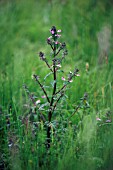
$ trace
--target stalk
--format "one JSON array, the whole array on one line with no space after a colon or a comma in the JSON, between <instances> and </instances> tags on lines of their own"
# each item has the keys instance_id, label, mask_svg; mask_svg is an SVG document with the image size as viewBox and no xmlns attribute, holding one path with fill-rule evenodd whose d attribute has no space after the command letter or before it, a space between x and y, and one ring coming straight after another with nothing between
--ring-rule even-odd
<instances>
[{"instance_id":1,"label":"stalk","mask_svg":"<svg viewBox=\"0 0 113 170\"><path fill-rule=\"evenodd\" d=\"M54 97L56 90L57 83L56 82L57 77L56 72L56 63L55 63L56 49L55 45L54 43L54 47L53 51L54 55L53 64L53 73L54 83L53 92L50 104L50 106L49 110L50 110L48 114L48 118L49 124L50 124L52 116L52 114L54 110L52 109L54 101ZM48 125L47 132L47 148L50 148L51 136L51 127L52 126Z\"/></svg>"}]
</instances>

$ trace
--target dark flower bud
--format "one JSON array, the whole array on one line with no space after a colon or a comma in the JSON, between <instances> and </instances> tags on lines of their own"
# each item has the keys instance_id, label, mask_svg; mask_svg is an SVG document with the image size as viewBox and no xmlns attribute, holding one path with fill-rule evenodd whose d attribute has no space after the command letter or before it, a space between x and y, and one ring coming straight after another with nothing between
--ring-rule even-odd
<instances>
[{"instance_id":1,"label":"dark flower bud","mask_svg":"<svg viewBox=\"0 0 113 170\"><path fill-rule=\"evenodd\" d=\"M57 59L55 58L52 60L55 65L57 63Z\"/></svg>"},{"instance_id":2,"label":"dark flower bud","mask_svg":"<svg viewBox=\"0 0 113 170\"><path fill-rule=\"evenodd\" d=\"M88 97L88 93L86 91L84 94L84 97L83 97L85 101Z\"/></svg>"},{"instance_id":3,"label":"dark flower bud","mask_svg":"<svg viewBox=\"0 0 113 170\"><path fill-rule=\"evenodd\" d=\"M71 82L72 82L73 73L70 71L68 75L68 81Z\"/></svg>"},{"instance_id":4,"label":"dark flower bud","mask_svg":"<svg viewBox=\"0 0 113 170\"><path fill-rule=\"evenodd\" d=\"M64 49L66 47L66 43L65 42L61 44L60 49Z\"/></svg>"},{"instance_id":5,"label":"dark flower bud","mask_svg":"<svg viewBox=\"0 0 113 170\"><path fill-rule=\"evenodd\" d=\"M68 51L67 48L64 52L64 55L68 55Z\"/></svg>"},{"instance_id":6,"label":"dark flower bud","mask_svg":"<svg viewBox=\"0 0 113 170\"><path fill-rule=\"evenodd\" d=\"M39 76L35 74L32 76L36 79L34 80L38 80L39 78Z\"/></svg>"},{"instance_id":7,"label":"dark flower bud","mask_svg":"<svg viewBox=\"0 0 113 170\"><path fill-rule=\"evenodd\" d=\"M55 35L57 32L55 25L54 27L53 25L50 31L52 35Z\"/></svg>"},{"instance_id":8,"label":"dark flower bud","mask_svg":"<svg viewBox=\"0 0 113 170\"><path fill-rule=\"evenodd\" d=\"M74 71L74 75L78 75L77 74L79 71L79 69L75 69Z\"/></svg>"},{"instance_id":9,"label":"dark flower bud","mask_svg":"<svg viewBox=\"0 0 113 170\"><path fill-rule=\"evenodd\" d=\"M63 52L62 57L62 59L65 58L66 55L68 55L68 50L66 48Z\"/></svg>"},{"instance_id":10,"label":"dark flower bud","mask_svg":"<svg viewBox=\"0 0 113 170\"><path fill-rule=\"evenodd\" d=\"M49 37L47 40L47 44L50 44L51 46L51 39Z\"/></svg>"},{"instance_id":11,"label":"dark flower bud","mask_svg":"<svg viewBox=\"0 0 113 170\"><path fill-rule=\"evenodd\" d=\"M39 52L39 56L41 60L45 60L45 57L43 52Z\"/></svg>"}]
</instances>

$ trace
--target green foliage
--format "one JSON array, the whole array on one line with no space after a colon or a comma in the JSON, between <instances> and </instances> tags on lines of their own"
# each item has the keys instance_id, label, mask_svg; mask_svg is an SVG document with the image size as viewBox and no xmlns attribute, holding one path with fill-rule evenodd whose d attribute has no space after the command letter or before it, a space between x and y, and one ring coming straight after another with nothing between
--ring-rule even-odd
<instances>
[{"instance_id":1,"label":"green foliage","mask_svg":"<svg viewBox=\"0 0 113 170\"><path fill-rule=\"evenodd\" d=\"M87 170L109 170L113 169L113 145L113 123L106 120L112 120L113 102L113 80L112 76L113 70L113 50L112 46L113 36L113 5L112 1L102 0L85 0L87 1L79 0L65 1L63 0L45 1L37 0L14 0L0 1L0 87L0 168L15 170L16 169L21 170L26 169L30 170L37 169L55 169L62 170L66 169ZM47 151L44 143L46 138L45 125L37 121L37 114L33 117L29 115L28 106L29 101L22 87L25 82L29 87L30 91L41 96L40 88L32 80L32 74L40 74L42 78L47 74L47 70L37 56L37 52L42 51L43 50L49 57L49 51L45 44L46 44L45 40L48 35L48 30L53 25L62 29L63 33L61 39L66 41L69 54L63 65L65 75L75 67L76 64L80 71L80 76L71 86L66 93L67 98L64 98L64 100L59 107L60 116L55 121L51 122L53 127L52 140L52 146L49 151ZM80 103L79 99L83 96L84 92L88 92L90 108L88 108L86 112L84 109L77 111L67 124L66 118L68 117L73 113L73 109ZM51 75L50 74L45 81L49 85ZM98 39L105 34L106 36L110 35L108 38ZM28 119L33 120L35 123L31 125ZM54 135L54 127L57 133ZM99 62L101 57L102 63ZM67 105L65 101L69 102ZM104 29L103 35L101 34ZM59 78L62 74L61 71ZM103 47L109 47L107 49Z\"/></svg>"}]
</instances>

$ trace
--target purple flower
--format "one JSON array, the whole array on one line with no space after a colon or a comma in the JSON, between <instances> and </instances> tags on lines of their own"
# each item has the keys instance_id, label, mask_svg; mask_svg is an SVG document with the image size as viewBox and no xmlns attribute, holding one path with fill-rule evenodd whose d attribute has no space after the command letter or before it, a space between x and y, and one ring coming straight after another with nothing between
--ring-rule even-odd
<instances>
[{"instance_id":1,"label":"purple flower","mask_svg":"<svg viewBox=\"0 0 113 170\"><path fill-rule=\"evenodd\" d=\"M40 97L45 98L47 97L44 95Z\"/></svg>"},{"instance_id":2,"label":"purple flower","mask_svg":"<svg viewBox=\"0 0 113 170\"><path fill-rule=\"evenodd\" d=\"M55 44L59 44L58 40L57 42L56 40Z\"/></svg>"},{"instance_id":3,"label":"purple flower","mask_svg":"<svg viewBox=\"0 0 113 170\"><path fill-rule=\"evenodd\" d=\"M61 37L61 35L59 34L55 34L56 37Z\"/></svg>"},{"instance_id":4,"label":"purple flower","mask_svg":"<svg viewBox=\"0 0 113 170\"><path fill-rule=\"evenodd\" d=\"M70 83L74 81L72 79L68 81L70 82Z\"/></svg>"},{"instance_id":5,"label":"purple flower","mask_svg":"<svg viewBox=\"0 0 113 170\"><path fill-rule=\"evenodd\" d=\"M38 104L42 101L39 100L38 99L35 103L36 106Z\"/></svg>"},{"instance_id":6,"label":"purple flower","mask_svg":"<svg viewBox=\"0 0 113 170\"><path fill-rule=\"evenodd\" d=\"M59 64L55 65L60 68L61 68L61 65Z\"/></svg>"},{"instance_id":7,"label":"purple flower","mask_svg":"<svg viewBox=\"0 0 113 170\"><path fill-rule=\"evenodd\" d=\"M65 81L65 78L64 77L60 78L64 81Z\"/></svg>"},{"instance_id":8,"label":"purple flower","mask_svg":"<svg viewBox=\"0 0 113 170\"><path fill-rule=\"evenodd\" d=\"M111 122L110 118L109 120L106 120L106 123L110 123Z\"/></svg>"},{"instance_id":9,"label":"purple flower","mask_svg":"<svg viewBox=\"0 0 113 170\"><path fill-rule=\"evenodd\" d=\"M57 30L57 32L61 32L61 30Z\"/></svg>"},{"instance_id":10,"label":"purple flower","mask_svg":"<svg viewBox=\"0 0 113 170\"><path fill-rule=\"evenodd\" d=\"M97 122L98 121L100 121L102 120L98 117L96 117Z\"/></svg>"},{"instance_id":11,"label":"purple flower","mask_svg":"<svg viewBox=\"0 0 113 170\"><path fill-rule=\"evenodd\" d=\"M53 35L55 33L52 29L51 32Z\"/></svg>"}]
</instances>

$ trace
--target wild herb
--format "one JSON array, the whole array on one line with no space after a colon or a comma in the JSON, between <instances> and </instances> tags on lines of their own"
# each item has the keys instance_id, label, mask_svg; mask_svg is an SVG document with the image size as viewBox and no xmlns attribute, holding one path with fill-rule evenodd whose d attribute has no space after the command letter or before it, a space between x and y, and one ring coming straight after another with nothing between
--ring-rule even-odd
<instances>
[{"instance_id":1,"label":"wild herb","mask_svg":"<svg viewBox=\"0 0 113 170\"><path fill-rule=\"evenodd\" d=\"M62 75L60 78L61 83L60 81L59 83L57 76L58 77L59 72L62 72L63 75L64 71L60 68L62 68L62 64L64 59L65 59L68 54L68 52L65 41L64 43L60 42L61 33L62 31L61 30L57 30L55 26L52 26L51 30L50 28L50 34L51 34L49 38L47 38L47 43L50 47L51 49L50 58L46 57L46 55L44 52L40 51L39 54L40 60L42 60L46 65L49 69L50 72L44 77L44 81L51 75L50 87L52 84L51 93L47 91L45 83L46 82L42 83L40 76L36 74L33 75L33 77L39 86L42 91L42 98L44 98L46 99L45 103L41 103L39 98L37 101L37 99L38 97L30 93L26 85L24 85L24 87L29 97L33 104L32 110L33 109L36 115L37 111L39 114L40 120L38 121L43 121L46 131L47 138L46 143L45 142L47 148L50 148L52 137L51 138L52 134L53 125L55 130L53 131L58 131L58 129L56 127L58 123L59 122L55 121L55 116L54 117L55 112L58 108L60 103L66 95L66 90L68 90L68 85L70 85L76 77L80 76L78 68L76 68L72 71L69 72L66 78ZM74 115L82 105L88 106L87 99L87 93L85 93L84 97L81 99L82 101L74 110L72 114L68 117L64 119L67 121L69 121L72 116L74 116ZM56 117L61 116L59 110L59 114L57 111L57 115ZM46 113L44 114L43 115L43 110ZM59 86L59 84L62 84L62 86Z\"/></svg>"}]
</instances>

